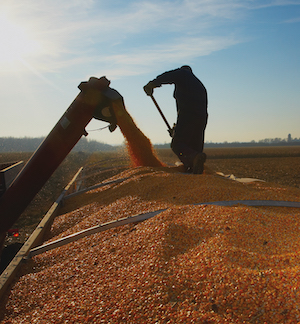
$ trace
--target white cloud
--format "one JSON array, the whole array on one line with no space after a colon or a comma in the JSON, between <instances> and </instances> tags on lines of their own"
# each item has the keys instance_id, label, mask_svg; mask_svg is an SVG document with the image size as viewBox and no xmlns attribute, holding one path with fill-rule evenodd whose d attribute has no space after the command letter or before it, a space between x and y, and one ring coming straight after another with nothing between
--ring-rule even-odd
<instances>
[{"instance_id":1,"label":"white cloud","mask_svg":"<svg viewBox=\"0 0 300 324\"><path fill-rule=\"evenodd\" d=\"M163 61L172 61L187 60L229 47L239 42L242 38L232 36L232 32L227 32L227 27L231 22L235 22L245 15L249 9L255 9L265 6L277 6L286 3L299 4L299 1L272 1L250 0L246 1L234 0L181 0L123 1L63 0L11 0L5 8L10 14L12 18L30 28L30 35L33 41L38 43L40 49L26 62L33 69L42 72L55 72L94 64L100 62L106 62L115 73L139 73L148 69L146 65L157 64ZM138 65L140 69L131 69Z\"/></svg>"},{"instance_id":2,"label":"white cloud","mask_svg":"<svg viewBox=\"0 0 300 324\"><path fill-rule=\"evenodd\" d=\"M297 17L283 21L285 23L299 23L300 21L300 17Z\"/></svg>"},{"instance_id":3,"label":"white cloud","mask_svg":"<svg viewBox=\"0 0 300 324\"><path fill-rule=\"evenodd\" d=\"M126 75L136 75L149 72L152 66L156 66L165 65L165 61L169 64L178 64L178 62L183 62L190 61L195 58L201 56L208 55L213 52L227 48L239 42L236 38L230 36L226 38L222 37L207 38L203 37L184 37L175 39L171 42L157 45L150 48L131 49L133 50L127 53L109 56L100 58L99 61L107 63L108 69L104 72L115 78L119 78Z\"/></svg>"}]
</instances>

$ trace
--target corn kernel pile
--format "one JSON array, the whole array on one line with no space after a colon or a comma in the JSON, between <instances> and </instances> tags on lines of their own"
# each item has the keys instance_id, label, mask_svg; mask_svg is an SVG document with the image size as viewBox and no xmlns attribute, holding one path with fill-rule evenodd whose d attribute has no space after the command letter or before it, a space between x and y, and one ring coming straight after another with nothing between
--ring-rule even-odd
<instances>
[{"instance_id":1,"label":"corn kernel pile","mask_svg":"<svg viewBox=\"0 0 300 324\"><path fill-rule=\"evenodd\" d=\"M150 141L136 125L131 116L127 111L122 100L113 102L113 108L117 119L117 123L126 141L126 144L131 161L133 167L142 166L151 166L155 167L159 166L163 166L163 164L156 156L153 150L152 144Z\"/></svg>"},{"instance_id":2,"label":"corn kernel pile","mask_svg":"<svg viewBox=\"0 0 300 324\"><path fill-rule=\"evenodd\" d=\"M208 172L201 175L182 174L171 168L138 167L126 171L108 180L124 179L125 181L104 186L66 200L62 215L57 217L52 227L50 235L53 240L101 223L124 217L161 209L166 209L156 216L140 223L127 225L89 236L77 241L34 257L25 267L21 276L3 301L1 310L4 314L1 323L270 323L296 323L300 321L300 210L295 208L269 207L249 207L242 205L227 207L194 204L202 202L249 199L299 201L300 190L295 188L281 188L269 183L256 182L247 184L238 183Z\"/></svg>"}]
</instances>

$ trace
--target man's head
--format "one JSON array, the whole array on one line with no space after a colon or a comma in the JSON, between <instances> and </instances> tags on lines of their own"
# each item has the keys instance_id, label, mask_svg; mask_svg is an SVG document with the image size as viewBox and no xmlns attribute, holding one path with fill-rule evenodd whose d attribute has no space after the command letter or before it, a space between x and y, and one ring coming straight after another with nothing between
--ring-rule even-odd
<instances>
[{"instance_id":1,"label":"man's head","mask_svg":"<svg viewBox=\"0 0 300 324\"><path fill-rule=\"evenodd\" d=\"M180 69L188 70L188 71L192 72L192 71L191 67L187 65L183 65Z\"/></svg>"}]
</instances>

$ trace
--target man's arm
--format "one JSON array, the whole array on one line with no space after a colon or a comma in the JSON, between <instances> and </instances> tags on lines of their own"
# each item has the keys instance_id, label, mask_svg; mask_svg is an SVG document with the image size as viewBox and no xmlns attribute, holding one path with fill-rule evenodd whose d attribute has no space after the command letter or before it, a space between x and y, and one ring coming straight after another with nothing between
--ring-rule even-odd
<instances>
[{"instance_id":1,"label":"man's arm","mask_svg":"<svg viewBox=\"0 0 300 324\"><path fill-rule=\"evenodd\" d=\"M159 87L163 84L175 84L180 76L180 69L176 69L174 70L168 71L158 76L153 80L148 83L148 84L144 86L144 91L145 91L147 95L151 96L153 93L153 89Z\"/></svg>"}]
</instances>

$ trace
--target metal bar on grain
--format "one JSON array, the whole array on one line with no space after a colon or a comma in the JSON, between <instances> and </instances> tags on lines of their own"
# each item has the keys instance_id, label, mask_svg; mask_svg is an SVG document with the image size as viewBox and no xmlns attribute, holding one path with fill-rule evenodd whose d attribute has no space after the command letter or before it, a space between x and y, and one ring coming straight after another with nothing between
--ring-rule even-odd
<instances>
[{"instance_id":1,"label":"metal bar on grain","mask_svg":"<svg viewBox=\"0 0 300 324\"><path fill-rule=\"evenodd\" d=\"M234 200L230 201L223 201L207 202L195 204L196 205L208 205L229 206L233 206L239 204L250 206L254 206L279 207L284 207L299 208L300 206L300 202L286 201L263 200L262 200Z\"/></svg>"},{"instance_id":2,"label":"metal bar on grain","mask_svg":"<svg viewBox=\"0 0 300 324\"><path fill-rule=\"evenodd\" d=\"M65 200L78 195L98 188L101 187L108 185L109 185L122 182L130 178L128 177L124 178L111 181L105 182L101 182L103 183L97 184L92 186L78 191L65 196L64 199Z\"/></svg>"},{"instance_id":3,"label":"metal bar on grain","mask_svg":"<svg viewBox=\"0 0 300 324\"><path fill-rule=\"evenodd\" d=\"M75 241L87 236L113 228L114 228L135 222L140 222L155 216L160 213L167 209L161 209L156 211L129 217L120 219L106 223L95 226L70 235L66 237L48 243L30 250L28 257L30 257L67 244ZM199 203L193 205L207 205L228 206L232 206L240 204L250 206L262 206L281 207L285 207L300 208L300 202L281 201L265 200L233 200L231 201L220 201Z\"/></svg>"},{"instance_id":4,"label":"metal bar on grain","mask_svg":"<svg viewBox=\"0 0 300 324\"><path fill-rule=\"evenodd\" d=\"M35 248L31 250L28 255L28 258L32 257L32 256L40 254L47 251L67 244L78 240L84 237L100 232L113 228L136 222L140 222L155 216L160 213L167 209L162 209L155 211L151 212L128 217L116 220L95 226L70 235L54 241Z\"/></svg>"}]
</instances>

